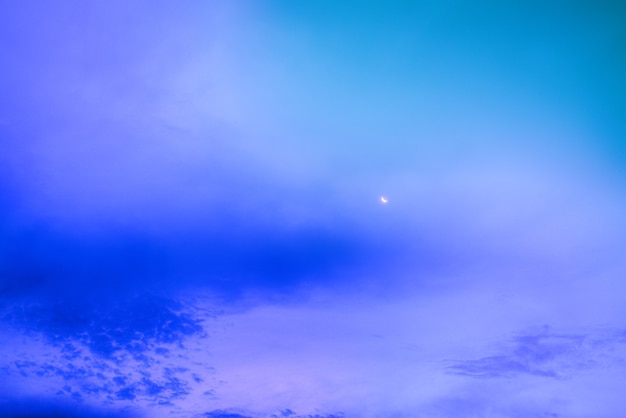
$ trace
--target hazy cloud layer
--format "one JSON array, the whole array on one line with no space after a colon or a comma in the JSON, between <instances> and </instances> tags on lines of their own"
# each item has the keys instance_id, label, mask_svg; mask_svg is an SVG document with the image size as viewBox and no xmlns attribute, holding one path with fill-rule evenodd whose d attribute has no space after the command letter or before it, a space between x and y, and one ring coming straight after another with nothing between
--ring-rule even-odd
<instances>
[{"instance_id":1,"label":"hazy cloud layer","mask_svg":"<svg viewBox=\"0 0 626 418\"><path fill-rule=\"evenodd\" d=\"M235 2L59 1L52 4L28 0L0 5L0 293L0 416L305 418L370 417L619 417L626 405L621 394L624 381L626 293L624 161L624 8L617 5L584 3L516 4L492 1L340 2Z\"/></svg>"}]
</instances>

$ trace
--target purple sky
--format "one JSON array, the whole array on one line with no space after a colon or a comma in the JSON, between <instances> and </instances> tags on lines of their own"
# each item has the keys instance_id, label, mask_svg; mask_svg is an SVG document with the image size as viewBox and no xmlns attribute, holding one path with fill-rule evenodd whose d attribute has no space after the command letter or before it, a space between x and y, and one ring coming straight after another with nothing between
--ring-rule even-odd
<instances>
[{"instance_id":1,"label":"purple sky","mask_svg":"<svg viewBox=\"0 0 626 418\"><path fill-rule=\"evenodd\" d=\"M625 185L626 9L617 5L557 1L550 4L464 0L399 2L247 1L60 1L45 3L27 0L0 4L0 298L0 416L185 418L518 417L620 418L626 404L621 392L626 382L626 200Z\"/></svg>"}]
</instances>

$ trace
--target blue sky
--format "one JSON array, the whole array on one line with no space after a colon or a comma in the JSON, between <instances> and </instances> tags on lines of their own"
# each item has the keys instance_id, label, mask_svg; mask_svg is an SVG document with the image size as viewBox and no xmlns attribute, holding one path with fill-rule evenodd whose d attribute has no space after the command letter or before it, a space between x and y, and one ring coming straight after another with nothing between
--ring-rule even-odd
<instances>
[{"instance_id":1,"label":"blue sky","mask_svg":"<svg viewBox=\"0 0 626 418\"><path fill-rule=\"evenodd\" d=\"M618 417L625 404L618 394L625 377L624 296L626 213L624 139L626 10L617 4L471 1L360 2L300 1L79 2L62 0L54 3L6 2L0 8L0 280L0 409L6 415L180 417Z\"/></svg>"}]
</instances>

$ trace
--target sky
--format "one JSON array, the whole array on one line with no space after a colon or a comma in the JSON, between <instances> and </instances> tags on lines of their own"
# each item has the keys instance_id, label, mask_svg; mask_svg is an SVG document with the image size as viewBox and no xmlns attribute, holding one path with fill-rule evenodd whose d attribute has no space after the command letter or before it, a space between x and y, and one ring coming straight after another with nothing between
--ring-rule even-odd
<instances>
[{"instance_id":1,"label":"sky","mask_svg":"<svg viewBox=\"0 0 626 418\"><path fill-rule=\"evenodd\" d=\"M626 403L621 393L626 382L626 12L621 2L445 0L387 1L217 1L6 1L0 3L0 413L2 417L256 418L621 417Z\"/></svg>"}]
</instances>

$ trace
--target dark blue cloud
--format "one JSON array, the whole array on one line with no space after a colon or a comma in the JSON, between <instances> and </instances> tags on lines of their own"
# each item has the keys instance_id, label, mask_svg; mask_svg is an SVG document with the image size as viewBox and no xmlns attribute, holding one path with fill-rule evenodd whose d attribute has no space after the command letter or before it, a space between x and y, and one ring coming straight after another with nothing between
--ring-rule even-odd
<instances>
[{"instance_id":1,"label":"dark blue cloud","mask_svg":"<svg viewBox=\"0 0 626 418\"><path fill-rule=\"evenodd\" d=\"M23 399L25 398L9 399L0 397L0 415L4 418L115 418L140 418L144 416L134 411L117 409L109 410L102 410L85 406L78 403L64 403L48 399L31 398Z\"/></svg>"},{"instance_id":2,"label":"dark blue cloud","mask_svg":"<svg viewBox=\"0 0 626 418\"><path fill-rule=\"evenodd\" d=\"M328 277L331 273L359 265L365 255L375 256L377 250L350 231L333 231L323 228L309 228L280 232L241 225L221 228L216 231L178 237L155 238L148 236L114 236L109 239L69 237L34 228L10 231L3 238L4 253L0 258L0 290L3 295L17 296L35 294L59 295L78 294L89 297L102 296L113 293L131 293L138 290L173 288L178 289L186 284L211 288L218 292L233 293L251 288L284 289L298 285L302 280Z\"/></svg>"},{"instance_id":3,"label":"dark blue cloud","mask_svg":"<svg viewBox=\"0 0 626 418\"><path fill-rule=\"evenodd\" d=\"M191 385L196 385L203 381L202 377L177 363L190 359L186 351L185 342L188 337L206 338L200 321L189 308L174 300L154 296L144 295L139 297L119 300L110 305L85 301L60 301L55 304L34 302L18 304L5 308L2 319L4 325L10 325L24 337L38 342L43 336L43 349L55 353L52 360L39 361L47 355L25 359L17 358L3 363L0 370L4 378L18 377L34 382L31 386L36 387L41 382L55 382L58 388L55 393L56 398L68 401L64 405L70 412L72 405L77 407L90 400L99 399L113 404L126 401L147 400L156 405L166 405L175 400L184 398L191 392ZM177 349L176 358L166 364L162 362L171 349Z\"/></svg>"},{"instance_id":4,"label":"dark blue cloud","mask_svg":"<svg viewBox=\"0 0 626 418\"><path fill-rule=\"evenodd\" d=\"M222 410L217 410L209 412L202 414L202 418L251 418L251 417L237 413L232 413Z\"/></svg>"},{"instance_id":5,"label":"dark blue cloud","mask_svg":"<svg viewBox=\"0 0 626 418\"><path fill-rule=\"evenodd\" d=\"M94 355L110 358L118 352L128 353L138 358L147 350L159 345L180 342L189 336L203 333L203 329L198 320L185 313L181 304L173 300L154 296L145 296L119 300L108 304L100 303L94 304L89 301L65 300L54 303L33 303L12 305L2 318L5 322L27 332L41 333L48 338L50 342L61 347L65 358L71 360L82 355L76 344L86 345Z\"/></svg>"},{"instance_id":6,"label":"dark blue cloud","mask_svg":"<svg viewBox=\"0 0 626 418\"><path fill-rule=\"evenodd\" d=\"M315 415L308 414L302 415L295 412L289 409L285 409L277 414L272 414L269 418L344 418L344 413L326 415L314 414ZM197 418L253 418L248 415L243 415L239 413L225 410L213 410L215 411L206 412Z\"/></svg>"}]
</instances>

